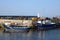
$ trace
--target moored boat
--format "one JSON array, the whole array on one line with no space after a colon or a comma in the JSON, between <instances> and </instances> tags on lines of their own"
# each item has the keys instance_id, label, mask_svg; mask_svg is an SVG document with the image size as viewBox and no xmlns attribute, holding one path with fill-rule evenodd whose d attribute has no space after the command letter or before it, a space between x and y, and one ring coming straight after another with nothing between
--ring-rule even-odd
<instances>
[{"instance_id":1,"label":"moored boat","mask_svg":"<svg viewBox=\"0 0 60 40\"><path fill-rule=\"evenodd\" d=\"M37 26L38 30L48 29L55 28L56 28L56 24L48 20L49 21L41 21L43 22L39 21L37 22Z\"/></svg>"},{"instance_id":2,"label":"moored boat","mask_svg":"<svg viewBox=\"0 0 60 40\"><path fill-rule=\"evenodd\" d=\"M46 18L42 16L40 18L39 12L37 16L38 18L38 19L36 23L37 26L35 27L39 30L47 29L56 28L56 23L52 22L49 18Z\"/></svg>"},{"instance_id":3,"label":"moored boat","mask_svg":"<svg viewBox=\"0 0 60 40\"><path fill-rule=\"evenodd\" d=\"M4 31L7 32L26 32L30 30L30 27L25 26L21 26L13 25L8 26L4 24L3 25L5 29Z\"/></svg>"}]
</instances>

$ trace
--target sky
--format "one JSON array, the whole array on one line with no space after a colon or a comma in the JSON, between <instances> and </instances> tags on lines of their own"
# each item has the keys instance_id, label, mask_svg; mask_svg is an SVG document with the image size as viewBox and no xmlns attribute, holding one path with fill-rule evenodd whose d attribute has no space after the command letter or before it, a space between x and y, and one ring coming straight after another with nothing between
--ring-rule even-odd
<instances>
[{"instance_id":1,"label":"sky","mask_svg":"<svg viewBox=\"0 0 60 40\"><path fill-rule=\"evenodd\" d=\"M0 0L0 15L28 15L32 16L30 15L35 16L36 16L39 12L40 16L51 17L56 16L60 16L60 0Z\"/></svg>"}]
</instances>

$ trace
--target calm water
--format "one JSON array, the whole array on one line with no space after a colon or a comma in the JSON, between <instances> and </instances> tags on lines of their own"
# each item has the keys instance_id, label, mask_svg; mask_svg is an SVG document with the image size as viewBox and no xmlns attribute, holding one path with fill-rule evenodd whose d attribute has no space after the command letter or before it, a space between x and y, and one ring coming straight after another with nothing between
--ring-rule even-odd
<instances>
[{"instance_id":1,"label":"calm water","mask_svg":"<svg viewBox=\"0 0 60 40\"><path fill-rule=\"evenodd\" d=\"M13 33L0 33L0 40L60 40L60 29L54 29L52 30L40 31L33 31L25 32Z\"/></svg>"}]
</instances>

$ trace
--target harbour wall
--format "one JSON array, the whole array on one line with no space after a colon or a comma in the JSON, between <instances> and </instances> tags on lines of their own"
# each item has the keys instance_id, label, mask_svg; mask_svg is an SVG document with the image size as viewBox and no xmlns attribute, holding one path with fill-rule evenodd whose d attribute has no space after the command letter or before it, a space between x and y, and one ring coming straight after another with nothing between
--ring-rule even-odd
<instances>
[{"instance_id":1,"label":"harbour wall","mask_svg":"<svg viewBox=\"0 0 60 40\"><path fill-rule=\"evenodd\" d=\"M14 23L19 23L19 25L27 25L28 23L28 26L32 26L32 20L17 20L5 19L0 19L0 24L7 23L5 22Z\"/></svg>"}]
</instances>

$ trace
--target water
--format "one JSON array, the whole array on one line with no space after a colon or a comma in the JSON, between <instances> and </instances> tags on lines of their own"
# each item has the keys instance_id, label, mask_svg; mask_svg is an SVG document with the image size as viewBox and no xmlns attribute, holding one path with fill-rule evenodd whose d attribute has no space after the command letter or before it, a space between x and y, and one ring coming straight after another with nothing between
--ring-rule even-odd
<instances>
[{"instance_id":1,"label":"water","mask_svg":"<svg viewBox=\"0 0 60 40\"><path fill-rule=\"evenodd\" d=\"M0 33L0 40L60 40L60 29L53 29L51 30L39 31L33 31L25 32L13 33Z\"/></svg>"}]
</instances>

